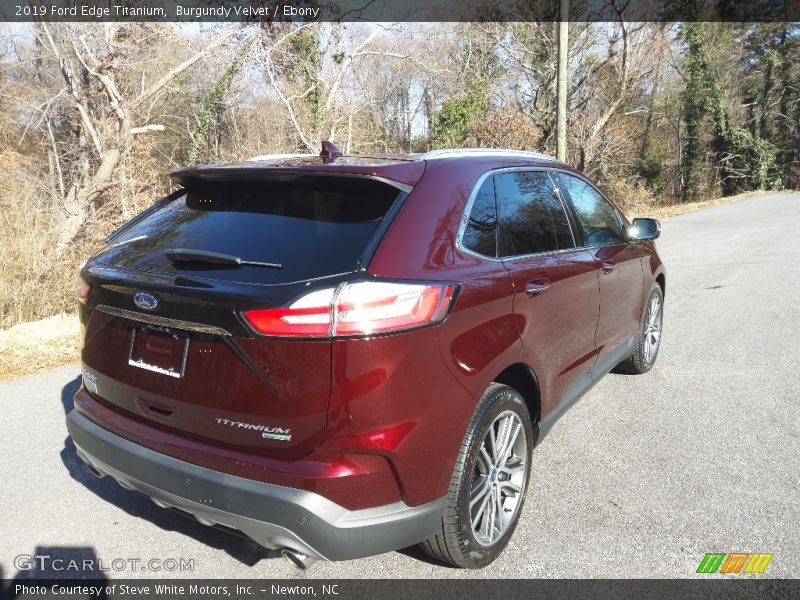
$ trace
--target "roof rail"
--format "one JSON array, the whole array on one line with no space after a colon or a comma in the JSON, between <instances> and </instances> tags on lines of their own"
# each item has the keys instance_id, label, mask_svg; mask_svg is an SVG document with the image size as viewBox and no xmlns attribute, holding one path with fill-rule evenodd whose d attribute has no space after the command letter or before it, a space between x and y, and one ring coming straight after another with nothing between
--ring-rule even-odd
<instances>
[{"instance_id":1,"label":"roof rail","mask_svg":"<svg viewBox=\"0 0 800 600\"><path fill-rule=\"evenodd\" d=\"M261 155L250 158L247 162L257 162L273 160L284 160L298 158L318 157L323 159L326 164L335 161L336 158L343 156L342 152L330 141L324 140L321 143L321 152L317 155L306 153L274 154L266 155Z\"/></svg>"},{"instance_id":2,"label":"roof rail","mask_svg":"<svg viewBox=\"0 0 800 600\"><path fill-rule=\"evenodd\" d=\"M286 154L268 154L255 156L247 159L247 162L258 162L274 160L283 160L297 158L317 157L318 155L307 153L290 153Z\"/></svg>"},{"instance_id":3,"label":"roof rail","mask_svg":"<svg viewBox=\"0 0 800 600\"><path fill-rule=\"evenodd\" d=\"M527 158L542 160L557 161L554 157L545 154L527 151L504 149L480 148L463 148L461 149L447 149L433 150L425 153L419 156L420 159L427 160L441 158L449 158L463 156L501 156Z\"/></svg>"}]
</instances>

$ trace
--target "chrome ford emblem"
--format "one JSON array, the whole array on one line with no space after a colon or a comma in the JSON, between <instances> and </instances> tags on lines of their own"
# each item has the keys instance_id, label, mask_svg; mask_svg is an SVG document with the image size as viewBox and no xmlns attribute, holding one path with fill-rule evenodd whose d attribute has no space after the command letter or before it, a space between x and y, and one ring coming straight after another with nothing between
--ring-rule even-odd
<instances>
[{"instance_id":1,"label":"chrome ford emblem","mask_svg":"<svg viewBox=\"0 0 800 600\"><path fill-rule=\"evenodd\" d=\"M140 291L134 295L134 303L140 308L146 310L152 310L156 308L158 304L158 299L153 295L149 293Z\"/></svg>"}]
</instances>

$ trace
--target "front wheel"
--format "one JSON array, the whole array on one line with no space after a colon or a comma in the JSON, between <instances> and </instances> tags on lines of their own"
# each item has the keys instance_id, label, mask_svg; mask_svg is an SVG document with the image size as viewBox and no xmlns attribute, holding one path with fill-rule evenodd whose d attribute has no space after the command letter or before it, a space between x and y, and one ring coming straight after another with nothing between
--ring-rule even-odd
<instances>
[{"instance_id":1,"label":"front wheel","mask_svg":"<svg viewBox=\"0 0 800 600\"><path fill-rule=\"evenodd\" d=\"M488 565L503 551L516 527L525 496L530 472L530 458L533 442L531 420L523 399L517 391L507 386L494 383L486 391L478 404L467 431L458 456L447 497L440 531L421 544L426 552L442 561L464 568L478 568Z\"/></svg>"},{"instance_id":2,"label":"front wheel","mask_svg":"<svg viewBox=\"0 0 800 600\"><path fill-rule=\"evenodd\" d=\"M652 289L645 310L642 326L639 333L636 346L630 357L618 365L616 370L623 373L636 374L641 374L650 370L655 363L660 345L663 319L663 311L664 297L660 286L656 282Z\"/></svg>"}]
</instances>

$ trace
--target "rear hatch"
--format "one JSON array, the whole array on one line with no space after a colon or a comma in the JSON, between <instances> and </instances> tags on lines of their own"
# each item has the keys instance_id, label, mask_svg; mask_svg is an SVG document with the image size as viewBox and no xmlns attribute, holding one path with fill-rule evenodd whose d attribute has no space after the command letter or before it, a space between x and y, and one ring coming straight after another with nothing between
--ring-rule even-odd
<instances>
[{"instance_id":1,"label":"rear hatch","mask_svg":"<svg viewBox=\"0 0 800 600\"><path fill-rule=\"evenodd\" d=\"M103 401L141 419L196 438L252 452L292 458L306 454L324 439L330 390L331 342L326 339L289 339L259 336L241 315L246 309L283 307L314 290L334 287L362 268L406 194L407 186L363 175L324 174L295 171L255 172L251 169L246 174L234 172L183 178L185 188L120 230L81 272L93 289L81 312L85 327L83 357L86 388Z\"/></svg>"}]
</instances>

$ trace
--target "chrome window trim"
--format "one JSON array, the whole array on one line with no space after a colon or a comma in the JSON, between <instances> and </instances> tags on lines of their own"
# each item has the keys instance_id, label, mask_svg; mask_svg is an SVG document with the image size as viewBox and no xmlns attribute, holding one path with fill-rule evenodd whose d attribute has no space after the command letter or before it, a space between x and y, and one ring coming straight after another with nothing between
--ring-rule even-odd
<instances>
[{"instance_id":1,"label":"chrome window trim","mask_svg":"<svg viewBox=\"0 0 800 600\"><path fill-rule=\"evenodd\" d=\"M246 159L246 162L264 162L272 160L283 160L297 158L319 158L319 154L303 153L286 153L282 154L278 153L279 154L269 154L257 155Z\"/></svg>"},{"instance_id":2,"label":"chrome window trim","mask_svg":"<svg viewBox=\"0 0 800 600\"><path fill-rule=\"evenodd\" d=\"M563 254L569 252L588 249L584 246L577 246L577 242L567 208L561 195L552 177L549 177L549 172L568 172L563 169L548 167L519 166L521 167L504 167L490 170L483 173L476 183L471 192L464 209L456 236L456 248L463 253L474 257L493 262L509 262L534 257ZM508 172L522 172L543 172L548 173L548 178L565 213L573 240L574 247L505 257L490 257L471 250L463 245L463 237L469 221L469 216L478 193L483 184L488 177ZM499 211L496 212L497 225L499 228ZM496 249L499 254L499 244Z\"/></svg>"},{"instance_id":3,"label":"chrome window trim","mask_svg":"<svg viewBox=\"0 0 800 600\"><path fill-rule=\"evenodd\" d=\"M478 148L456 148L454 149L442 149L432 150L419 155L419 159L426 160L430 160L442 158L453 158L470 156L475 157L482 157L480 156L490 157L526 158L558 162L555 158L549 155L529 151L496 149Z\"/></svg>"},{"instance_id":4,"label":"chrome window trim","mask_svg":"<svg viewBox=\"0 0 800 600\"><path fill-rule=\"evenodd\" d=\"M139 322L177 329L228 336L232 335L228 331L220 327L190 322L137 312L104 305L97 305L95 309L110 315L124 318Z\"/></svg>"},{"instance_id":5,"label":"chrome window trim","mask_svg":"<svg viewBox=\"0 0 800 600\"><path fill-rule=\"evenodd\" d=\"M479 178L471 191L461 217L456 236L456 248L461 251L469 255L486 260L495 261L499 261L499 257L490 257L467 248L463 244L463 236L469 221L469 217L477 195L485 181L489 177L493 175L495 171L490 170L482 174ZM495 218L497 219L497 210ZM496 253L497 251L497 242L496 244Z\"/></svg>"}]
</instances>

